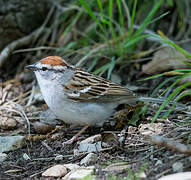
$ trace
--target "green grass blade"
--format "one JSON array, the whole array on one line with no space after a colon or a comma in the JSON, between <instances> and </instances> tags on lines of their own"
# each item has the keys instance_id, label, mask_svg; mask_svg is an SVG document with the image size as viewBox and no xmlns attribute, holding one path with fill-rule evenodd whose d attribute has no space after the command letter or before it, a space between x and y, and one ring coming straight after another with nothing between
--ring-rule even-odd
<instances>
[{"instance_id":1,"label":"green grass blade","mask_svg":"<svg viewBox=\"0 0 191 180\"><path fill-rule=\"evenodd\" d=\"M191 54L186 51L178 45L176 44L171 40L166 37L163 33L164 32L158 31L159 37L160 35L161 41L162 41L167 44L170 45L176 49L188 58L191 58Z\"/></svg>"},{"instance_id":2,"label":"green grass blade","mask_svg":"<svg viewBox=\"0 0 191 180\"><path fill-rule=\"evenodd\" d=\"M165 73L160 73L162 74L158 74L142 79L137 81L143 81L152 79L157 78L165 75L163 74ZM173 72L171 73L176 72L184 72L182 73L187 72L191 72L191 69L179 69L175 70L169 71L169 73ZM189 75L191 74L187 74L187 76Z\"/></svg>"},{"instance_id":3,"label":"green grass blade","mask_svg":"<svg viewBox=\"0 0 191 180\"><path fill-rule=\"evenodd\" d=\"M108 71L107 75L107 79L110 79L111 75L112 72L115 66L115 59L116 58L112 57L110 65Z\"/></svg>"},{"instance_id":4,"label":"green grass blade","mask_svg":"<svg viewBox=\"0 0 191 180\"><path fill-rule=\"evenodd\" d=\"M156 87L152 93L151 96L152 97L157 93L159 89L160 89L166 84L170 81L174 80L174 79L178 78L178 76L174 76L174 77L169 78L165 80Z\"/></svg>"},{"instance_id":5,"label":"green grass blade","mask_svg":"<svg viewBox=\"0 0 191 180\"><path fill-rule=\"evenodd\" d=\"M165 74L161 73L163 74L157 74L143 79L137 81L144 81L157 78L163 76Z\"/></svg>"},{"instance_id":6,"label":"green grass blade","mask_svg":"<svg viewBox=\"0 0 191 180\"><path fill-rule=\"evenodd\" d=\"M175 102L170 108L168 111L168 113L164 116L163 117L163 118L167 118L173 110L174 109L177 102L182 98L186 96L191 95L191 90L187 91L186 91L180 94L174 101Z\"/></svg>"},{"instance_id":7,"label":"green grass blade","mask_svg":"<svg viewBox=\"0 0 191 180\"><path fill-rule=\"evenodd\" d=\"M124 23L124 17L122 13L121 0L117 0L117 2L116 0L119 14L119 23L121 27L121 28L125 28Z\"/></svg>"},{"instance_id":8,"label":"green grass blade","mask_svg":"<svg viewBox=\"0 0 191 180\"><path fill-rule=\"evenodd\" d=\"M86 10L91 17L96 23L100 25L100 22L99 21L94 14L94 13L89 6L84 0L80 0L80 2Z\"/></svg>"},{"instance_id":9,"label":"green grass blade","mask_svg":"<svg viewBox=\"0 0 191 180\"><path fill-rule=\"evenodd\" d=\"M178 79L171 85L162 93L161 92L161 96L164 94L170 89L180 82L180 81L191 74L188 73L186 74L185 74L180 77L178 78L180 79Z\"/></svg>"},{"instance_id":10,"label":"green grass blade","mask_svg":"<svg viewBox=\"0 0 191 180\"><path fill-rule=\"evenodd\" d=\"M80 0L80 2L86 10L90 16L97 24L106 36L106 31L102 25L99 19L96 17L94 13L89 6L85 1L86 0Z\"/></svg>"},{"instance_id":11,"label":"green grass blade","mask_svg":"<svg viewBox=\"0 0 191 180\"><path fill-rule=\"evenodd\" d=\"M97 0L97 1L99 8L101 16L101 22L103 22L103 26L106 31L106 26L105 25L110 23L108 22L110 21L106 20L104 13L104 9L102 4L101 1L102 0Z\"/></svg>"},{"instance_id":12,"label":"green grass blade","mask_svg":"<svg viewBox=\"0 0 191 180\"><path fill-rule=\"evenodd\" d=\"M166 12L155 18L151 21L150 22L149 24L151 24L161 19L170 13L170 11Z\"/></svg>"},{"instance_id":13,"label":"green grass blade","mask_svg":"<svg viewBox=\"0 0 191 180\"><path fill-rule=\"evenodd\" d=\"M103 18L104 20L104 12L103 7L101 1L102 0L97 0L97 3L99 7L102 19Z\"/></svg>"},{"instance_id":14,"label":"green grass blade","mask_svg":"<svg viewBox=\"0 0 191 180\"><path fill-rule=\"evenodd\" d=\"M98 58L96 57L95 57L92 62L92 65L90 67L89 65L88 72L91 72L93 70L97 63Z\"/></svg>"},{"instance_id":15,"label":"green grass blade","mask_svg":"<svg viewBox=\"0 0 191 180\"><path fill-rule=\"evenodd\" d=\"M106 71L108 69L110 65L110 63L109 63L107 64L106 64L102 66L93 72L93 74L95 74L96 75Z\"/></svg>"},{"instance_id":16,"label":"green grass blade","mask_svg":"<svg viewBox=\"0 0 191 180\"><path fill-rule=\"evenodd\" d=\"M133 26L135 17L137 4L137 0L134 0L133 8L131 16L131 20L129 30L129 35L130 37L133 31Z\"/></svg>"},{"instance_id":17,"label":"green grass blade","mask_svg":"<svg viewBox=\"0 0 191 180\"><path fill-rule=\"evenodd\" d=\"M176 96L175 95L181 91L181 90L190 85L191 85L191 82L187 82L189 83L186 83L179 87L174 90L173 93L172 92L169 96L163 103L160 107L159 109L155 114L155 115L152 120L152 123L154 123L154 122L157 118L161 112L172 98Z\"/></svg>"},{"instance_id":18,"label":"green grass blade","mask_svg":"<svg viewBox=\"0 0 191 180\"><path fill-rule=\"evenodd\" d=\"M157 86L154 90L151 95L151 97L154 97L155 95L158 91L160 89L166 84L170 81L175 79L178 77L176 76L174 77L172 77L165 80ZM148 107L148 105L145 105L143 109L143 117L144 117L147 111Z\"/></svg>"},{"instance_id":19,"label":"green grass blade","mask_svg":"<svg viewBox=\"0 0 191 180\"><path fill-rule=\"evenodd\" d=\"M116 38L116 35L114 30L112 20L113 22L113 0L109 0L109 25L112 36L112 37L115 41Z\"/></svg>"},{"instance_id":20,"label":"green grass blade","mask_svg":"<svg viewBox=\"0 0 191 180\"><path fill-rule=\"evenodd\" d=\"M191 58L191 54L186 51L182 48L173 42L169 40L163 40L165 41L169 44L173 46L175 48L180 52L186 56L186 57Z\"/></svg>"},{"instance_id":21,"label":"green grass blade","mask_svg":"<svg viewBox=\"0 0 191 180\"><path fill-rule=\"evenodd\" d=\"M145 34L141 35L140 35L136 37L129 39L128 42L127 41L124 45L124 48L126 48L130 46L134 45L139 41L150 36L151 35Z\"/></svg>"},{"instance_id":22,"label":"green grass blade","mask_svg":"<svg viewBox=\"0 0 191 180\"><path fill-rule=\"evenodd\" d=\"M160 7L164 1L165 0L158 0L160 1L155 1L154 6L148 15L144 20L142 24L141 24L139 29L134 33L134 36L136 36L143 32L143 31L148 25L151 21L154 15Z\"/></svg>"}]
</instances>

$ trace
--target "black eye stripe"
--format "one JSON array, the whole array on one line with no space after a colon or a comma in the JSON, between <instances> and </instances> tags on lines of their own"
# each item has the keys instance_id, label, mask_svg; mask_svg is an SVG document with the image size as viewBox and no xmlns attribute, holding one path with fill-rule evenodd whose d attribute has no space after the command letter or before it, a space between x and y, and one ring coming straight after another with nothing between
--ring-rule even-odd
<instances>
[{"instance_id":1,"label":"black eye stripe","mask_svg":"<svg viewBox=\"0 0 191 180\"><path fill-rule=\"evenodd\" d=\"M61 72L65 72L65 71L64 67L63 69L53 68L55 67L48 67L44 66L40 68L39 69L39 70L44 71L51 71L57 73Z\"/></svg>"},{"instance_id":2,"label":"black eye stripe","mask_svg":"<svg viewBox=\"0 0 191 180\"><path fill-rule=\"evenodd\" d=\"M45 71L49 69L45 67L42 67L42 71Z\"/></svg>"}]
</instances>

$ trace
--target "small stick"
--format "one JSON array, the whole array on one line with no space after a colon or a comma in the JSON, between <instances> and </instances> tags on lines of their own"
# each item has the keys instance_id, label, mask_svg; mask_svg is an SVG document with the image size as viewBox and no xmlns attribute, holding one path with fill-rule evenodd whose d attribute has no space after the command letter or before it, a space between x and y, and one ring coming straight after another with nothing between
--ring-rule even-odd
<instances>
[{"instance_id":1,"label":"small stick","mask_svg":"<svg viewBox=\"0 0 191 180\"><path fill-rule=\"evenodd\" d=\"M178 152L182 154L186 154L191 155L191 146L187 145L187 146L181 143L175 141L168 138L165 138L161 136L153 136L151 137L151 141L154 145L155 144L159 146L165 147L172 150L176 152Z\"/></svg>"}]
</instances>

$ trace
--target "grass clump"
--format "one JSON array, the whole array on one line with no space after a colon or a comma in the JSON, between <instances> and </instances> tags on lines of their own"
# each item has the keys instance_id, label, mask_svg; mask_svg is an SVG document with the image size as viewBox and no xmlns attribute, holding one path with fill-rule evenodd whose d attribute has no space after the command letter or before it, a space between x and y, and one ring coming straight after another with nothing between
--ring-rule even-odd
<instances>
[{"instance_id":1,"label":"grass clump","mask_svg":"<svg viewBox=\"0 0 191 180\"><path fill-rule=\"evenodd\" d=\"M111 73L115 67L117 65L121 66L128 63L128 60L133 58L138 44L139 43L146 38L150 37L152 33L150 31L146 31L146 28L151 24L165 15L167 13L164 13L156 18L155 19L155 15L165 0L159 0L152 4L153 6L146 16L142 19L140 25L135 25L138 21L136 18L137 12L141 11L142 7L139 7L137 0L130 3L123 0L119 0L113 1L114 0L104 1L99 0L90 1L80 0L75 6L75 14L73 20L65 28L63 35L65 36L72 31L75 26L78 26L79 21L82 27L78 27L83 31L78 31L80 38L74 41L70 41L67 46L59 48L60 52L64 52L64 55L69 57L72 56L78 58L77 66L80 66L86 62L91 59L91 64L89 67L89 71L94 70L94 74L100 75L106 72L108 80L111 76ZM67 20L69 16L64 16L63 21Z\"/></svg>"}]
</instances>

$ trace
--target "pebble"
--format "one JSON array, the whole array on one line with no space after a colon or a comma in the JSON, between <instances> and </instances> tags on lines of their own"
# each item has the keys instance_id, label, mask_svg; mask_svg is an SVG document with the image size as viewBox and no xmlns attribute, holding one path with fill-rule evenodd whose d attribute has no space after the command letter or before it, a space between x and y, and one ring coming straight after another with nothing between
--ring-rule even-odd
<instances>
[{"instance_id":1,"label":"pebble","mask_svg":"<svg viewBox=\"0 0 191 180\"><path fill-rule=\"evenodd\" d=\"M65 166L63 165L54 165L56 166L52 166L52 167L47 169L46 171L42 173L42 176L46 176L47 178L47 176L54 177L62 177L66 175L67 174L67 170Z\"/></svg>"},{"instance_id":2,"label":"pebble","mask_svg":"<svg viewBox=\"0 0 191 180\"><path fill-rule=\"evenodd\" d=\"M142 180L147 178L147 176L145 172L142 172L137 174L137 178L140 178Z\"/></svg>"},{"instance_id":3,"label":"pebble","mask_svg":"<svg viewBox=\"0 0 191 180\"><path fill-rule=\"evenodd\" d=\"M102 134L99 134L92 136L80 142L77 151L76 149L74 153L76 154L82 152L90 152L88 153L95 152L100 152L102 150L101 135Z\"/></svg>"},{"instance_id":4,"label":"pebble","mask_svg":"<svg viewBox=\"0 0 191 180\"><path fill-rule=\"evenodd\" d=\"M172 166L173 170L173 172L182 172L183 170L183 163L179 162L175 162Z\"/></svg>"},{"instance_id":5,"label":"pebble","mask_svg":"<svg viewBox=\"0 0 191 180\"><path fill-rule=\"evenodd\" d=\"M183 120L183 116L181 115L180 114L177 118L180 120Z\"/></svg>"},{"instance_id":6,"label":"pebble","mask_svg":"<svg viewBox=\"0 0 191 180\"><path fill-rule=\"evenodd\" d=\"M101 141L97 142L93 144L85 143L80 143L78 148L79 152L90 152L88 153L93 152L100 152L102 150Z\"/></svg>"},{"instance_id":7,"label":"pebble","mask_svg":"<svg viewBox=\"0 0 191 180\"><path fill-rule=\"evenodd\" d=\"M55 158L56 162L57 161L63 160L64 156L62 155L57 155Z\"/></svg>"},{"instance_id":8,"label":"pebble","mask_svg":"<svg viewBox=\"0 0 191 180\"><path fill-rule=\"evenodd\" d=\"M5 152L6 152L18 149L24 146L25 142L25 137L23 136L0 136L0 153Z\"/></svg>"},{"instance_id":9,"label":"pebble","mask_svg":"<svg viewBox=\"0 0 191 180\"><path fill-rule=\"evenodd\" d=\"M162 177L157 180L190 180L191 178L191 172L180 172L182 173L177 173L165 176Z\"/></svg>"},{"instance_id":10,"label":"pebble","mask_svg":"<svg viewBox=\"0 0 191 180\"><path fill-rule=\"evenodd\" d=\"M74 180L83 179L90 175L92 175L94 171L94 168L90 168L86 167L88 168L81 168L74 171L69 172L66 176L61 179L65 180Z\"/></svg>"},{"instance_id":11,"label":"pebble","mask_svg":"<svg viewBox=\"0 0 191 180\"><path fill-rule=\"evenodd\" d=\"M64 164L65 167L71 171L75 170L80 168L80 166L76 164L72 164L70 163L68 164Z\"/></svg>"},{"instance_id":12,"label":"pebble","mask_svg":"<svg viewBox=\"0 0 191 180\"><path fill-rule=\"evenodd\" d=\"M6 117L1 116L0 119L0 129L9 130L15 128L15 127L17 124L15 119L14 118Z\"/></svg>"},{"instance_id":13,"label":"pebble","mask_svg":"<svg viewBox=\"0 0 191 180\"><path fill-rule=\"evenodd\" d=\"M25 161L30 160L31 160L31 159L28 154L24 153L23 156L24 160L27 160Z\"/></svg>"},{"instance_id":14,"label":"pebble","mask_svg":"<svg viewBox=\"0 0 191 180\"><path fill-rule=\"evenodd\" d=\"M94 153L90 153L80 161L80 165L86 165L87 167L87 165L95 163L95 162L97 159L97 155Z\"/></svg>"},{"instance_id":15,"label":"pebble","mask_svg":"<svg viewBox=\"0 0 191 180\"><path fill-rule=\"evenodd\" d=\"M157 104L152 104L152 108L156 110L157 109L159 108L159 105Z\"/></svg>"},{"instance_id":16,"label":"pebble","mask_svg":"<svg viewBox=\"0 0 191 180\"><path fill-rule=\"evenodd\" d=\"M157 163L156 161L155 166L159 166L163 164L162 160L157 160Z\"/></svg>"}]
</instances>

